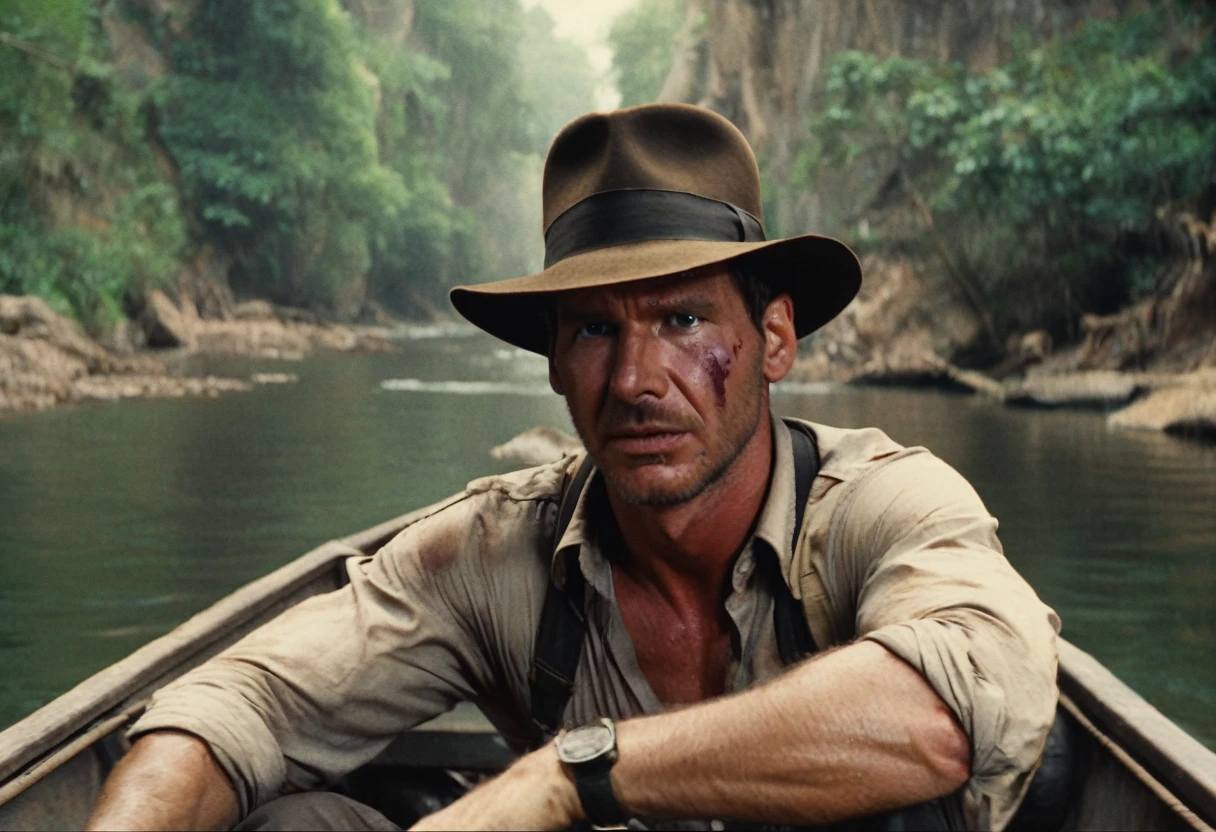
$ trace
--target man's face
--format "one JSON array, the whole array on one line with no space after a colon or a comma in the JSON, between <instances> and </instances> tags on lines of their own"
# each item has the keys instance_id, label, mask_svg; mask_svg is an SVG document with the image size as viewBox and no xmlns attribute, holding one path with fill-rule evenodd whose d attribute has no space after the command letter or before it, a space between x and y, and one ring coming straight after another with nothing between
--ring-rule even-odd
<instances>
[{"instance_id":1,"label":"man's face","mask_svg":"<svg viewBox=\"0 0 1216 832\"><path fill-rule=\"evenodd\" d=\"M726 472L767 415L766 339L756 328L730 275L722 271L705 276L656 279L559 293L551 365L551 384L566 399L575 427L614 494L630 503L651 505L674 505L694 498Z\"/></svg>"}]
</instances>

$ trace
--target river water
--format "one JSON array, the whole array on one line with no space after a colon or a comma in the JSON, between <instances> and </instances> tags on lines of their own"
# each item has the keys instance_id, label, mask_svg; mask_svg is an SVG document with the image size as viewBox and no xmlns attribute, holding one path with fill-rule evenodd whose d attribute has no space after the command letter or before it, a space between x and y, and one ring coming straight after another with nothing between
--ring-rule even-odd
<instances>
[{"instance_id":1,"label":"river water","mask_svg":"<svg viewBox=\"0 0 1216 832\"><path fill-rule=\"evenodd\" d=\"M154 400L92 405L0 419L0 729L232 591L319 544L441 498L477 476L510 468L487 457L487 449L538 423L571 429L561 401L547 390L544 361L477 335L431 337L417 330L398 355L328 356L292 364L244 361L215 362L210 369L243 376L256 371L297 373L300 381L212 399ZM1007 410L978 398L938 392L801 385L780 389L773 398L777 412L844 427L876 425L904 444L925 444L967 476L1001 522L1001 536L1011 561L1064 619L1064 636L1093 654L1161 710L1213 748L1216 739L1216 447L1155 434L1110 431L1100 413Z\"/></svg>"}]
</instances>

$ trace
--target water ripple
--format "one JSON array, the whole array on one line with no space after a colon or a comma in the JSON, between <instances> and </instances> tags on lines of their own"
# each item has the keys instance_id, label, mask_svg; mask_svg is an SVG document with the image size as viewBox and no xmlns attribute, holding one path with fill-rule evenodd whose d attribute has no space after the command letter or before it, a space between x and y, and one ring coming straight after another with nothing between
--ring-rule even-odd
<instances>
[{"instance_id":1,"label":"water ripple","mask_svg":"<svg viewBox=\"0 0 1216 832\"><path fill-rule=\"evenodd\" d=\"M388 379L381 382L380 389L396 392L410 392L458 395L484 395L489 394L531 396L553 395L551 388L546 384L481 381L458 381L454 380L434 381L426 381L414 378Z\"/></svg>"}]
</instances>

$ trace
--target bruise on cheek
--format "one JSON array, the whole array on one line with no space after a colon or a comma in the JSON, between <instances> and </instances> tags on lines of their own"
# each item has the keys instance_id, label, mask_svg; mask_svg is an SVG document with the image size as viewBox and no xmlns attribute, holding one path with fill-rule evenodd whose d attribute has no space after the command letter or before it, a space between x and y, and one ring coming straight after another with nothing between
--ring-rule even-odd
<instances>
[{"instance_id":1,"label":"bruise on cheek","mask_svg":"<svg viewBox=\"0 0 1216 832\"><path fill-rule=\"evenodd\" d=\"M706 350L702 357L702 366L709 378L713 386L718 407L724 407L726 403L726 381L735 356L723 346L715 346Z\"/></svg>"}]
</instances>

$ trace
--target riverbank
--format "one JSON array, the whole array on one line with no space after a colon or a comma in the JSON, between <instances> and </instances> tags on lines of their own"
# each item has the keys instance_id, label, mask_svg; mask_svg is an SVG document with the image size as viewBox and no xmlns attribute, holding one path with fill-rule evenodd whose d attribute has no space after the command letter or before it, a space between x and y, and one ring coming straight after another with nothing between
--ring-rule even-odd
<instances>
[{"instance_id":1,"label":"riverbank","mask_svg":"<svg viewBox=\"0 0 1216 832\"><path fill-rule=\"evenodd\" d=\"M1019 407L1095 409L1108 412L1111 427L1155 430L1216 439L1216 257L1216 224L1183 217L1177 220L1179 237L1188 241L1190 256L1164 263L1160 289L1113 315L1083 315L1077 334L1061 345L1046 331L1017 332L998 345L973 306L927 264L904 257L871 254L862 259L866 279L856 301L806 343L791 378L809 382L829 381L863 385L936 387L967 391Z\"/></svg>"},{"instance_id":2,"label":"riverbank","mask_svg":"<svg viewBox=\"0 0 1216 832\"><path fill-rule=\"evenodd\" d=\"M1036 366L1010 378L1000 379L981 371L963 369L931 352L904 356L898 362L872 361L850 371L839 372L833 380L861 386L934 387L972 393L1002 402L1009 407L1097 409L1108 413L1107 422L1111 427L1161 431L1171 434L1216 441L1216 361L1186 372L1095 370L1076 369L1075 362L1064 360ZM815 356L801 359L792 376L801 381L823 381L822 362Z\"/></svg>"},{"instance_id":3,"label":"riverbank","mask_svg":"<svg viewBox=\"0 0 1216 832\"><path fill-rule=\"evenodd\" d=\"M257 384L279 382L291 376L260 374L247 379L189 375L181 370L185 357L197 355L243 356L296 361L316 352L395 352L398 348L388 337L388 327L324 323L298 310L282 310L260 300L237 305L227 319L201 319L189 304L177 305L161 292L153 292L140 318L122 321L101 340L88 337L74 321L53 311L43 300L30 296L0 296L0 413L47 409L69 403L153 397L213 396L250 390Z\"/></svg>"}]
</instances>

